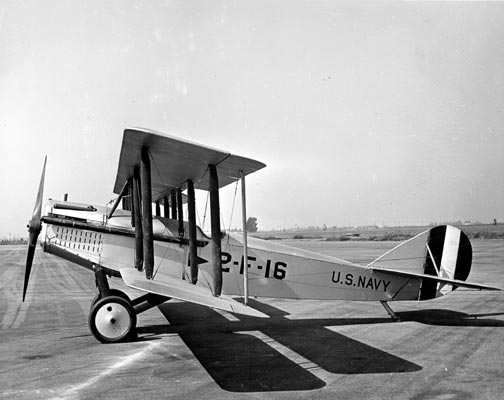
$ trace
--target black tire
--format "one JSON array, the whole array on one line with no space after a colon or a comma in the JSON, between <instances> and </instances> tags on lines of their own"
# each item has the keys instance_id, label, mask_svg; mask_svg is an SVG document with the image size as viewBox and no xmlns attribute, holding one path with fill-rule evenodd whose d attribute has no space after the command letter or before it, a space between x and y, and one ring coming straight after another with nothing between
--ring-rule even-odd
<instances>
[{"instance_id":1,"label":"black tire","mask_svg":"<svg viewBox=\"0 0 504 400\"><path fill-rule=\"evenodd\" d=\"M93 298L91 303L90 306L90 314L93 307L101 298L101 296L99 292L98 294L96 294L94 298Z\"/></svg>"},{"instance_id":2,"label":"black tire","mask_svg":"<svg viewBox=\"0 0 504 400\"><path fill-rule=\"evenodd\" d=\"M110 289L109 294L111 296L115 296L120 297L126 300L131 304L131 300L128 295L124 292L118 289ZM98 293L92 300L90 308L92 309L92 308L101 297L102 296Z\"/></svg>"},{"instance_id":3,"label":"black tire","mask_svg":"<svg viewBox=\"0 0 504 400\"><path fill-rule=\"evenodd\" d=\"M137 321L135 312L130 302L119 296L109 296L100 299L92 306L88 321L90 330L97 340L103 343L117 343L135 337L135 330Z\"/></svg>"}]
</instances>

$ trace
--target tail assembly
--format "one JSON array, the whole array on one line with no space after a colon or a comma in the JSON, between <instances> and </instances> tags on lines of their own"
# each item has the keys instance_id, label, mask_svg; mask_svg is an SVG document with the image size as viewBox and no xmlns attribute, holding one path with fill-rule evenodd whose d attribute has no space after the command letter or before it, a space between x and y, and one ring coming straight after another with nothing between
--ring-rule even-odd
<instances>
[{"instance_id":1,"label":"tail assembly","mask_svg":"<svg viewBox=\"0 0 504 400\"><path fill-rule=\"evenodd\" d=\"M492 287L466 282L471 269L472 259L472 246L466 235L458 228L447 225L442 225L428 230L397 246L368 265L373 270L417 279L421 279L418 300L428 300L448 294L458 287L464 287L483 290L501 290Z\"/></svg>"}]
</instances>

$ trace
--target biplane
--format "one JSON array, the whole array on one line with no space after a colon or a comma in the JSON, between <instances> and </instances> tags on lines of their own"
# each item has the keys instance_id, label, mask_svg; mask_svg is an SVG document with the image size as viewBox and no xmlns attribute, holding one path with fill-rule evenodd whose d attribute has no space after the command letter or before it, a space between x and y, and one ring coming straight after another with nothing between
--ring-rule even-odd
<instances>
[{"instance_id":1,"label":"biplane","mask_svg":"<svg viewBox=\"0 0 504 400\"><path fill-rule=\"evenodd\" d=\"M446 295L459 287L475 289L500 290L489 286L467 282L472 262L472 248L467 236L456 227L443 225L430 229L399 245L366 266L335 258L247 236L245 177L265 167L261 162L150 130L134 128L124 131L114 191L118 196L111 207L54 200L50 200L43 206L46 156L33 214L29 224L29 241L23 291L24 302L38 237L42 233L40 242L44 251L89 269L94 272L98 294L92 301L88 321L91 332L100 342L111 343L136 337L137 314L173 298L252 317L269 317L249 305L249 296L270 298L379 301L393 318L397 317L389 305L390 301L427 300ZM241 182L243 233L222 232L220 224L219 189L234 182ZM207 235L196 223L195 190L209 191L211 232ZM127 286L144 293L133 300L124 292L110 287L109 282L113 278L122 279Z\"/></svg>"}]
</instances>

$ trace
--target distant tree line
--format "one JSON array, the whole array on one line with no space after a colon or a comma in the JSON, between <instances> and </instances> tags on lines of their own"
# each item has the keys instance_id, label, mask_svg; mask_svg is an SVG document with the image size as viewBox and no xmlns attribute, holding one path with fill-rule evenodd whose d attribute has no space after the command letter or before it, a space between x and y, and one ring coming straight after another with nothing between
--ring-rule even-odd
<instances>
[{"instance_id":1,"label":"distant tree line","mask_svg":"<svg viewBox=\"0 0 504 400\"><path fill-rule=\"evenodd\" d=\"M246 222L246 231L250 233L255 233L258 231L258 227L257 218L255 217L249 217Z\"/></svg>"}]
</instances>

